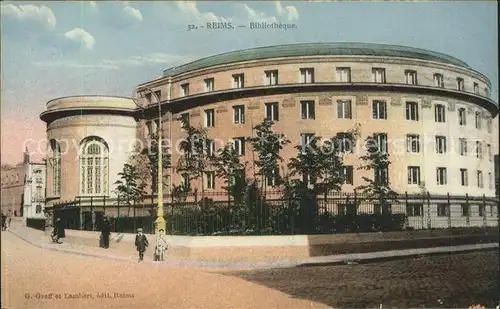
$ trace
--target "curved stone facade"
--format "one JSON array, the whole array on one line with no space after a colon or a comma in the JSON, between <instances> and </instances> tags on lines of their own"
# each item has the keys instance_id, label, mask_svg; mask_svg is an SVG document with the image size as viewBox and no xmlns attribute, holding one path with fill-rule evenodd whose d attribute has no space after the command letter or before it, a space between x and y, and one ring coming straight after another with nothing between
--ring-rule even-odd
<instances>
[{"instance_id":1,"label":"curved stone facade","mask_svg":"<svg viewBox=\"0 0 500 309\"><path fill-rule=\"evenodd\" d=\"M113 183L119 179L118 173L122 171L124 165L129 157L130 145L134 145L137 128L137 123L133 117L133 113L135 105L131 99L108 97L95 97L93 96L56 99L49 102L50 108L42 115L47 121L48 158L47 175L47 196L49 205L57 202L73 200L76 196L114 196L113 189ZM106 150L94 156L98 159L92 161L93 170L86 165L82 165L83 155L83 145L89 138L102 141ZM82 173L96 182L97 173L101 179L93 190L86 191L82 188ZM57 175L57 161L53 146L54 140L60 144L60 175ZM67 112L68 108L73 109L78 112ZM85 168L93 171L86 174ZM85 183L83 187L88 187Z\"/></svg>"},{"instance_id":2,"label":"curved stone facade","mask_svg":"<svg viewBox=\"0 0 500 309\"><path fill-rule=\"evenodd\" d=\"M138 94L154 91L159 95L164 109L171 108L176 120L182 113L189 113L191 125L206 126L205 111L213 109L215 125L208 128L209 137L226 142L233 138L252 136L251 128L266 116L266 103L278 103L279 119L275 125L275 130L283 133L293 142L282 151L285 166L289 158L296 155L295 145L299 144L301 134L310 133L327 138L352 129L359 124L361 141L373 133L387 133L391 162L390 173L391 186L398 192L420 192L419 184L409 184L408 172L409 167L419 167L420 180L431 194L478 195L494 196L494 179L493 151L498 148L498 142L492 138L492 119L498 114L498 105L490 99L490 82L485 76L467 66L444 61L394 56L352 55L319 55L313 56L276 57L265 59L233 61L209 67L205 66L189 71L179 69L179 74L174 70L164 77L138 86ZM353 184L344 186L343 190L350 191L363 183L362 176L373 176L356 169L362 163L358 158L365 153L360 143L359 150L344 156L345 163L354 167ZM174 143L184 136L179 122L163 119L163 131ZM315 116L311 119L301 119L301 103L305 101L314 101ZM149 120L157 119L157 103L143 94L142 102L150 111ZM351 117L339 117L338 101L351 101ZM244 105L245 123L235 124L233 110L235 105ZM411 135L419 135L419 150L415 153L408 152L406 142ZM376 119L374 102L385 102L385 119ZM438 185L438 168L446 168L446 182ZM408 106L418 114L417 119L407 115ZM243 160L251 163L251 154L248 147ZM177 184L182 180L174 172L173 183ZM217 180L214 191L221 190L222 182ZM173 163L177 162L178 155L174 150ZM444 138L445 149L440 150ZM467 146L466 154L463 146L465 142ZM142 131L146 130L142 121ZM308 76L305 69L312 73Z\"/></svg>"}]
</instances>

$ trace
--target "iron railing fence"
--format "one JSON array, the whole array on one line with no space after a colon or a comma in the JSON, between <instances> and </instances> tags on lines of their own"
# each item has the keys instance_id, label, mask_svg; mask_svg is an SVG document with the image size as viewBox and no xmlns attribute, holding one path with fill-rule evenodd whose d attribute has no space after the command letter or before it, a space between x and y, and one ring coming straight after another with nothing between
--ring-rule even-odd
<instances>
[{"instance_id":1,"label":"iron railing fence","mask_svg":"<svg viewBox=\"0 0 500 309\"><path fill-rule=\"evenodd\" d=\"M180 235L276 235L306 233L310 234L401 230L406 229L429 229L442 228L499 226L499 197L473 196L414 194L402 194L382 200L376 197L356 193L334 192L327 194L311 195L306 198L285 198L282 191L267 191L264 197L236 201L225 192L206 192L202 199L199 194L187 193L184 197L171 199L167 196L164 203L164 211L168 233ZM57 204L51 207L55 215L64 218L68 228L88 230L99 230L103 216L110 218L113 232L134 232L138 227L142 227L146 233L153 233L156 216L156 196L140 201L126 201L116 198L92 196L94 197L78 197L73 200Z\"/></svg>"}]
</instances>

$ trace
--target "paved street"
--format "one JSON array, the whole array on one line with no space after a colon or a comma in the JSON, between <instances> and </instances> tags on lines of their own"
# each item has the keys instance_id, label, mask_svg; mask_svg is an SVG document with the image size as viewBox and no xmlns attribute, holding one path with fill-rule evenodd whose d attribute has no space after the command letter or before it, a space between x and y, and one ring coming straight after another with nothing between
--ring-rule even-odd
<instances>
[{"instance_id":1,"label":"paved street","mask_svg":"<svg viewBox=\"0 0 500 309\"><path fill-rule=\"evenodd\" d=\"M102 259L41 249L27 243L8 232L2 232L1 238L2 244L2 308L13 309L53 309L60 308L69 309L116 308L125 309L138 308L142 309L167 308L328 308L324 305L312 303L308 300L295 299L274 289L269 288L234 277L183 268L174 268L167 265L120 260Z\"/></svg>"},{"instance_id":2,"label":"paved street","mask_svg":"<svg viewBox=\"0 0 500 309\"><path fill-rule=\"evenodd\" d=\"M337 308L362 307L379 308L381 303L385 307L407 308L411 307L444 308L467 308L472 304L480 303L494 309L499 299L499 254L497 250L456 253L452 255L430 256L366 264L306 267L244 272L234 272L230 275L241 277L251 282L258 283L283 292L297 298L307 299Z\"/></svg>"}]
</instances>

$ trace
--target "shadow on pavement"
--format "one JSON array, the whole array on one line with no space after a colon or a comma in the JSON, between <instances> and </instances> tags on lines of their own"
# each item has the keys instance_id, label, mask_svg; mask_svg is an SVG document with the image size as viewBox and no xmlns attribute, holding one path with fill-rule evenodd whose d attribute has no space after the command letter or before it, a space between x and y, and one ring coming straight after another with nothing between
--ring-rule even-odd
<instances>
[{"instance_id":1,"label":"shadow on pavement","mask_svg":"<svg viewBox=\"0 0 500 309\"><path fill-rule=\"evenodd\" d=\"M472 304L480 304L493 309L499 302L499 249L464 253L416 257L367 264L302 267L256 271L224 273L234 276L278 290L295 298L311 300L336 308L379 308L381 303L385 309L389 307L408 308L424 307L439 308L467 308Z\"/></svg>"}]
</instances>

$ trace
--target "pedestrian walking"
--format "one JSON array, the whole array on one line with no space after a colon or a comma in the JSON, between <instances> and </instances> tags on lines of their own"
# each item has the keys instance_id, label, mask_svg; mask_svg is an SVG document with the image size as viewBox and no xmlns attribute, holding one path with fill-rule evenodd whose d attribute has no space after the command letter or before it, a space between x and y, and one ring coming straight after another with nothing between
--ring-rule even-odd
<instances>
[{"instance_id":1,"label":"pedestrian walking","mask_svg":"<svg viewBox=\"0 0 500 309\"><path fill-rule=\"evenodd\" d=\"M8 220L8 222L7 227L10 228L11 224L11 216L9 216L7 220Z\"/></svg>"},{"instance_id":2,"label":"pedestrian walking","mask_svg":"<svg viewBox=\"0 0 500 309\"><path fill-rule=\"evenodd\" d=\"M109 248L109 240L111 231L111 227L109 221L107 217L105 217L102 223L101 230L101 236L100 236L102 240L101 247L106 248L106 249Z\"/></svg>"},{"instance_id":3,"label":"pedestrian walking","mask_svg":"<svg viewBox=\"0 0 500 309\"><path fill-rule=\"evenodd\" d=\"M164 261L164 254L166 250L167 252L168 246L167 241L166 241L163 229L160 229L158 234L156 238L155 252L154 257L154 261Z\"/></svg>"},{"instance_id":4,"label":"pedestrian walking","mask_svg":"<svg viewBox=\"0 0 500 309\"><path fill-rule=\"evenodd\" d=\"M57 218L56 221L53 232L52 237L53 242L59 243L59 239L64 238L65 238L65 231L64 222L59 218Z\"/></svg>"},{"instance_id":5,"label":"pedestrian walking","mask_svg":"<svg viewBox=\"0 0 500 309\"><path fill-rule=\"evenodd\" d=\"M139 254L139 261L143 261L144 253L149 244L147 239L145 235L143 234L143 230L144 229L140 228L138 230L137 228L137 233L135 241L135 245Z\"/></svg>"},{"instance_id":6,"label":"pedestrian walking","mask_svg":"<svg viewBox=\"0 0 500 309\"><path fill-rule=\"evenodd\" d=\"M5 231L6 229L7 220L7 216L5 214L1 213L1 227L2 231Z\"/></svg>"}]
</instances>

